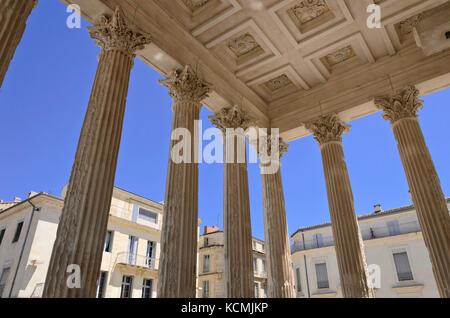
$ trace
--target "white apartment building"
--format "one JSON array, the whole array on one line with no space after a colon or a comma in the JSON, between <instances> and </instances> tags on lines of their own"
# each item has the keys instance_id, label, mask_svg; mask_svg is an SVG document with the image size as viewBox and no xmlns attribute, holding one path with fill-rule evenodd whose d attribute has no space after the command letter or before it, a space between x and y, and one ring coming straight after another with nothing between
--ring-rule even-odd
<instances>
[{"instance_id":1,"label":"white apartment building","mask_svg":"<svg viewBox=\"0 0 450 318\"><path fill-rule=\"evenodd\" d=\"M160 250L160 236L163 217L163 205L118 188L114 188L107 233L105 242L97 293L97 297L120 298L147 298L156 297L157 274ZM41 297L58 224L64 201L60 198L44 193L30 193L28 198L22 202L17 198L13 204L4 203L0 208L0 255L0 297Z\"/></svg>"},{"instance_id":2,"label":"white apartment building","mask_svg":"<svg viewBox=\"0 0 450 318\"><path fill-rule=\"evenodd\" d=\"M407 206L381 212L381 205L376 205L375 212L357 217L364 244L369 274L375 285L376 297L384 298L407 297L439 297L427 249L424 243L418 220L413 206ZM297 297L343 297L340 285L338 268L334 246L331 224L329 223L299 229L290 237L293 242L291 256L296 284ZM447 199L447 205L450 206L450 199Z\"/></svg>"},{"instance_id":3,"label":"white apartment building","mask_svg":"<svg viewBox=\"0 0 450 318\"><path fill-rule=\"evenodd\" d=\"M197 298L224 298L226 294L224 275L224 233L216 227L211 227L205 226L204 232L200 237L199 243L198 262L199 262L198 275ZM253 259L254 281L254 292L256 298L267 298L267 277L265 251L265 243L257 238L253 238Z\"/></svg>"}]
</instances>

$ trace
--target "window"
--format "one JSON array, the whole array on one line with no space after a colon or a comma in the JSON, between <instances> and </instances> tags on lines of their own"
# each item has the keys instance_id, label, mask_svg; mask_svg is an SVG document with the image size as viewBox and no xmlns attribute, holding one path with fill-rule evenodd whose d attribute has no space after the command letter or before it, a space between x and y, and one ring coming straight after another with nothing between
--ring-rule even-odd
<instances>
[{"instance_id":1,"label":"window","mask_svg":"<svg viewBox=\"0 0 450 318\"><path fill-rule=\"evenodd\" d=\"M157 223L157 214L147 210L140 208L139 209L139 217L143 219L152 223L158 224Z\"/></svg>"},{"instance_id":2,"label":"window","mask_svg":"<svg viewBox=\"0 0 450 318\"><path fill-rule=\"evenodd\" d=\"M131 298L132 296L132 290L133 280L133 276L123 276L121 290L121 298Z\"/></svg>"},{"instance_id":3,"label":"window","mask_svg":"<svg viewBox=\"0 0 450 318\"><path fill-rule=\"evenodd\" d=\"M262 260L262 263L263 273L267 272L266 271L266 264L265 260Z\"/></svg>"},{"instance_id":4,"label":"window","mask_svg":"<svg viewBox=\"0 0 450 318\"><path fill-rule=\"evenodd\" d=\"M100 276L97 283L97 287L96 298L104 298L105 287L106 285L107 276L107 272L103 272L103 270L100 274Z\"/></svg>"},{"instance_id":5,"label":"window","mask_svg":"<svg viewBox=\"0 0 450 318\"><path fill-rule=\"evenodd\" d=\"M128 251L128 264L135 265L136 265L137 251L138 242L138 238L133 236L129 236Z\"/></svg>"},{"instance_id":6,"label":"window","mask_svg":"<svg viewBox=\"0 0 450 318\"><path fill-rule=\"evenodd\" d=\"M142 298L152 298L152 290L153 280L151 279L144 279L143 281L142 294Z\"/></svg>"},{"instance_id":7,"label":"window","mask_svg":"<svg viewBox=\"0 0 450 318\"><path fill-rule=\"evenodd\" d=\"M203 298L209 298L210 293L209 282L208 280L204 281L203 282Z\"/></svg>"},{"instance_id":8,"label":"window","mask_svg":"<svg viewBox=\"0 0 450 318\"><path fill-rule=\"evenodd\" d=\"M253 266L254 272L257 272L257 259L255 258L253 258Z\"/></svg>"},{"instance_id":9,"label":"window","mask_svg":"<svg viewBox=\"0 0 450 318\"><path fill-rule=\"evenodd\" d=\"M204 245L205 247L209 245L209 241L208 238L204 238Z\"/></svg>"},{"instance_id":10,"label":"window","mask_svg":"<svg viewBox=\"0 0 450 318\"><path fill-rule=\"evenodd\" d=\"M321 233L317 233L315 234L314 235L314 242L316 246L316 248L318 248L323 247L324 243L323 245L323 237Z\"/></svg>"},{"instance_id":11,"label":"window","mask_svg":"<svg viewBox=\"0 0 450 318\"><path fill-rule=\"evenodd\" d=\"M399 235L400 233L399 222L398 220L394 220L392 221L388 221L387 224L389 232L389 235L393 236L394 235Z\"/></svg>"},{"instance_id":12,"label":"window","mask_svg":"<svg viewBox=\"0 0 450 318\"><path fill-rule=\"evenodd\" d=\"M210 255L204 255L203 264L203 272L206 273L210 271Z\"/></svg>"},{"instance_id":13,"label":"window","mask_svg":"<svg viewBox=\"0 0 450 318\"><path fill-rule=\"evenodd\" d=\"M3 239L6 229L4 228L0 230L0 246L1 246Z\"/></svg>"},{"instance_id":14,"label":"window","mask_svg":"<svg viewBox=\"0 0 450 318\"><path fill-rule=\"evenodd\" d=\"M266 298L267 298L267 285L265 284L263 284L263 297Z\"/></svg>"},{"instance_id":15,"label":"window","mask_svg":"<svg viewBox=\"0 0 450 318\"><path fill-rule=\"evenodd\" d=\"M406 252L399 252L393 254L395 265L397 272L398 280L400 281L404 281L413 280L413 277L409 262L408 257Z\"/></svg>"},{"instance_id":16,"label":"window","mask_svg":"<svg viewBox=\"0 0 450 318\"><path fill-rule=\"evenodd\" d=\"M104 252L111 252L112 247L113 233L112 231L107 231L106 235L104 248Z\"/></svg>"},{"instance_id":17,"label":"window","mask_svg":"<svg viewBox=\"0 0 450 318\"><path fill-rule=\"evenodd\" d=\"M24 222L22 221L18 223L17 226L16 230L12 243L14 243L18 241L20 237L21 232L23 225Z\"/></svg>"},{"instance_id":18,"label":"window","mask_svg":"<svg viewBox=\"0 0 450 318\"><path fill-rule=\"evenodd\" d=\"M5 266L0 277L0 298L2 298L2 295L4 291L4 288L6 284L9 274L10 270L10 266Z\"/></svg>"},{"instance_id":19,"label":"window","mask_svg":"<svg viewBox=\"0 0 450 318\"><path fill-rule=\"evenodd\" d=\"M301 292L301 283L300 268L296 268L296 279L297 291L300 292Z\"/></svg>"},{"instance_id":20,"label":"window","mask_svg":"<svg viewBox=\"0 0 450 318\"><path fill-rule=\"evenodd\" d=\"M155 255L155 242L151 241L148 241L147 243L146 262L146 266L150 268L154 268L155 264L154 253Z\"/></svg>"},{"instance_id":21,"label":"window","mask_svg":"<svg viewBox=\"0 0 450 318\"><path fill-rule=\"evenodd\" d=\"M317 287L318 289L325 288L329 288L328 276L327 272L326 263L317 263L315 265L317 280Z\"/></svg>"},{"instance_id":22,"label":"window","mask_svg":"<svg viewBox=\"0 0 450 318\"><path fill-rule=\"evenodd\" d=\"M254 296L255 298L259 298L259 286L258 282L255 282L254 285Z\"/></svg>"}]
</instances>

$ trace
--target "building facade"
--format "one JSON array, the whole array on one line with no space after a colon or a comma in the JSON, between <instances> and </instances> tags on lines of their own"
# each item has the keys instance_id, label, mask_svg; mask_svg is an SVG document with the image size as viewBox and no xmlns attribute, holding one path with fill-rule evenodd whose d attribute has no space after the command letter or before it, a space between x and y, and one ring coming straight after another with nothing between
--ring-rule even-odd
<instances>
[{"instance_id":1,"label":"building facade","mask_svg":"<svg viewBox=\"0 0 450 318\"><path fill-rule=\"evenodd\" d=\"M156 291L160 250L160 240L163 217L163 205L118 188L114 188L108 222L108 229L103 250L100 276L97 282L96 297L119 298L149 298L156 297ZM63 199L44 193L31 193L25 201L16 200L14 205L0 211L0 297L41 297L51 255L64 202ZM66 193L63 189L63 198Z\"/></svg>"},{"instance_id":2,"label":"building facade","mask_svg":"<svg viewBox=\"0 0 450 318\"><path fill-rule=\"evenodd\" d=\"M224 232L219 230L219 228L205 226L203 234L200 236L198 258L199 262L198 273L197 298L222 298L226 297L226 290L224 274ZM265 250L265 242L253 237L252 244L253 255L254 293L254 298L267 298L267 276Z\"/></svg>"},{"instance_id":3,"label":"building facade","mask_svg":"<svg viewBox=\"0 0 450 318\"><path fill-rule=\"evenodd\" d=\"M357 217L364 246L369 275L373 285L376 297L384 298L407 297L439 297L439 292L432 271L432 267L427 249L425 245L416 212L413 206L406 206L391 210L381 211L381 206L375 206L375 212ZM293 243L291 257L293 266L297 296L301 298L334 297L343 297L338 268L331 225L328 223L299 229L290 237ZM450 205L449 197L446 205Z\"/></svg>"}]
</instances>

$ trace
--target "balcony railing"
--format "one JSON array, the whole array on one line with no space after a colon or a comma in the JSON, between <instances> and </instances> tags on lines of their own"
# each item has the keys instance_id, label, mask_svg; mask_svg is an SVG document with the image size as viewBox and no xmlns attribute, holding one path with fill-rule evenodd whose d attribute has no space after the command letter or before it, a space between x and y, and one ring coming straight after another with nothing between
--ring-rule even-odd
<instances>
[{"instance_id":1,"label":"balcony railing","mask_svg":"<svg viewBox=\"0 0 450 318\"><path fill-rule=\"evenodd\" d=\"M399 222L397 226L391 228L384 224L376 224L369 226L365 226L361 229L361 233L363 240L369 240L400 235L405 234L412 233L416 233L421 231L420 227L417 221L411 221L409 222ZM323 235L319 238L310 238L303 241L296 241L291 247L291 253L299 251L307 250L325 247L334 245L334 240L332 235L327 236Z\"/></svg>"},{"instance_id":2,"label":"balcony railing","mask_svg":"<svg viewBox=\"0 0 450 318\"><path fill-rule=\"evenodd\" d=\"M267 272L263 271L254 271L254 277L265 278L267 278Z\"/></svg>"},{"instance_id":3,"label":"balcony railing","mask_svg":"<svg viewBox=\"0 0 450 318\"><path fill-rule=\"evenodd\" d=\"M126 252L122 252L117 254L116 260L115 264L127 265L156 270L158 270L159 263L159 259L131 253Z\"/></svg>"}]
</instances>

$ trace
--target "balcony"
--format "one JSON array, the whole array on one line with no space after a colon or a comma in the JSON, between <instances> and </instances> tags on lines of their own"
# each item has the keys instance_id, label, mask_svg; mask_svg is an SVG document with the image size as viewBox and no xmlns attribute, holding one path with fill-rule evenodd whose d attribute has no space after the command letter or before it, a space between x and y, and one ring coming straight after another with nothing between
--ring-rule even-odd
<instances>
[{"instance_id":1,"label":"balcony","mask_svg":"<svg viewBox=\"0 0 450 318\"><path fill-rule=\"evenodd\" d=\"M265 271L254 271L254 277L261 278L267 278L267 272Z\"/></svg>"},{"instance_id":2,"label":"balcony","mask_svg":"<svg viewBox=\"0 0 450 318\"><path fill-rule=\"evenodd\" d=\"M118 266L133 267L151 270L158 270L159 263L159 259L155 258L151 258L143 255L139 255L126 252L122 252L117 254L116 260L115 262L115 266L120 265Z\"/></svg>"}]
</instances>

